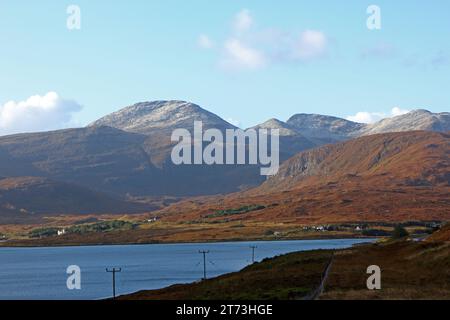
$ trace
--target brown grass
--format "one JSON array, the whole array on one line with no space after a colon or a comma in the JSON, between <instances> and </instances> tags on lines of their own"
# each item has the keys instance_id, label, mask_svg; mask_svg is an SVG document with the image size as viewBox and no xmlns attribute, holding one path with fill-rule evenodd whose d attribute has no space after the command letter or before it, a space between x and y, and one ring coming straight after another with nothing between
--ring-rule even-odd
<instances>
[{"instance_id":1,"label":"brown grass","mask_svg":"<svg viewBox=\"0 0 450 320\"><path fill-rule=\"evenodd\" d=\"M450 243L415 243L408 241L400 241L398 242L366 246L362 246L356 249L345 250L336 256L327 284L325 293L320 298L325 299L450 299ZM373 291L367 289L366 282L368 275L365 270L371 265L378 265L381 269L381 275L382 289Z\"/></svg>"},{"instance_id":2,"label":"brown grass","mask_svg":"<svg viewBox=\"0 0 450 320\"><path fill-rule=\"evenodd\" d=\"M335 252L331 271L326 281L325 290L319 299L450 299L450 243L420 243L408 241L391 242L357 246L350 249L339 250ZM144 291L121 297L122 299L143 300L191 299L196 300L210 299L215 300L262 299L270 300L277 299L290 300L304 297L318 286L323 272L332 255L331 251L320 251L314 251L294 253L267 260L261 263L252 265L238 272L194 284L178 285L158 290ZM368 265L380 265L382 272L382 290L367 290L366 281L369 276L366 272Z\"/></svg>"},{"instance_id":3,"label":"brown grass","mask_svg":"<svg viewBox=\"0 0 450 320\"><path fill-rule=\"evenodd\" d=\"M253 264L238 272L225 275L212 279L192 284L172 286L164 289L138 292L130 295L120 297L120 299L135 300L238 300L276 300L299 299L303 297L320 284L321 276L332 256L332 251L324 251L301 252L285 255L271 259L267 259L260 263Z\"/></svg>"}]
</instances>

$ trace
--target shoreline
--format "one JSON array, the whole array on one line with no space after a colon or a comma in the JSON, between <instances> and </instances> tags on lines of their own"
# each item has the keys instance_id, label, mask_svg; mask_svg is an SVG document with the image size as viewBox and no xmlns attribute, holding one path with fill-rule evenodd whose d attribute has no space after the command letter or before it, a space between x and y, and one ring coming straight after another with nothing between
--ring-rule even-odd
<instances>
[{"instance_id":1,"label":"shoreline","mask_svg":"<svg viewBox=\"0 0 450 320\"><path fill-rule=\"evenodd\" d=\"M354 244L347 248L331 250L310 250L293 252L274 257L246 267L237 272L225 274L199 282L173 285L158 289L142 290L117 296L118 300L183 300L187 299L200 300L241 300L244 296L249 300L309 300L315 298L314 294L316 291L322 300L370 300L377 299L386 300L411 299L450 299L450 291L448 287L444 288L446 271L444 261L449 258L448 242L415 242L406 237L381 243ZM383 280L391 290L377 291L367 290L365 281L361 281L361 275L372 262L380 259L392 270L403 268L407 273L417 276L409 278L400 277L397 272L385 272ZM328 253L328 257L321 257L322 263L317 265L320 256ZM422 257L425 253L432 256L424 261ZM444 278L435 278L436 273L441 273ZM424 290L423 278L428 280ZM415 253L411 263L411 252ZM301 287L309 290L299 291ZM272 272L277 269L284 272ZM436 264L435 259L441 262ZM406 287L409 291L405 294Z\"/></svg>"},{"instance_id":2,"label":"shoreline","mask_svg":"<svg viewBox=\"0 0 450 320\"><path fill-rule=\"evenodd\" d=\"M24 245L19 243L16 245L4 245L7 241L0 244L0 250L3 248L10 248L8 249L16 248L20 249L33 248L59 248L82 247L118 246L133 246L156 245L178 245L182 244L186 245L191 244L206 244L229 243L233 242L237 243L250 242L271 242L294 241L299 241L342 240L363 239L372 240L381 239L384 237L379 237L351 236L347 237L331 236L326 237L315 237L297 238L263 239L232 239L196 241L160 241L141 243L142 242L119 243L106 243L66 244L44 245Z\"/></svg>"},{"instance_id":3,"label":"shoreline","mask_svg":"<svg viewBox=\"0 0 450 320\"><path fill-rule=\"evenodd\" d=\"M360 244L365 245L376 240L356 239L339 239L326 241L324 238L320 240L314 240L286 241L279 244L274 242L261 244L255 243L263 250L256 261L258 264L268 259L274 259L275 257L298 253L303 254L314 251L321 252L333 250L340 250L340 248L350 248ZM126 296L150 288L154 288L151 290L160 290L179 285L195 285L200 277L201 271L195 267L191 267L189 276L178 278L170 269L156 274L155 279L160 284L156 287L154 282L147 278L143 279L141 275L142 270L148 270L148 265L144 263L138 258L144 269L124 269L129 275L133 272L138 276L131 276L131 280L147 281L145 285L141 285L137 288L133 286L126 285L118 288L119 296ZM184 247L180 245L168 248L154 246L139 248L122 247L116 249L112 247L106 248L99 248L93 251L86 247L73 251L80 256L84 256L99 257L98 252L104 252L115 253L118 258L121 252L124 257L125 265L122 261L118 265L124 266L128 263L135 264L125 257L131 252L131 261L135 261L133 257L142 256L143 253L160 252L163 250L173 253L165 261L176 261L178 255L184 252L195 255L197 251L192 246ZM240 244L231 243L227 245L228 244L218 244L212 248L207 248L231 259L235 259L233 251L238 251L241 259L242 267L231 264L218 273L208 271L209 280L239 272L248 267L254 264L249 261L246 253L242 254L242 248L246 248L246 243ZM35 252L38 256L72 256L70 248L53 249L44 248L25 251L6 249L18 256L23 256L23 254L28 252L33 257ZM109 264L100 260L93 271L103 274L104 266ZM97 300L110 300L112 296L103 294L96 297L91 297L88 299ZM106 293L109 291L89 289L93 291L87 294L98 292ZM168 283L162 279L172 279ZM150 253L147 259L153 259ZM110 278L106 278L106 282L110 282ZM57 272L62 272L59 266ZM109 290L109 284L104 287ZM82 297L78 297L74 299L85 299ZM34 262L33 258L27 259ZM194 256L193 261L198 260ZM221 251L223 247L226 251ZM269 250L264 248L272 248Z\"/></svg>"}]
</instances>

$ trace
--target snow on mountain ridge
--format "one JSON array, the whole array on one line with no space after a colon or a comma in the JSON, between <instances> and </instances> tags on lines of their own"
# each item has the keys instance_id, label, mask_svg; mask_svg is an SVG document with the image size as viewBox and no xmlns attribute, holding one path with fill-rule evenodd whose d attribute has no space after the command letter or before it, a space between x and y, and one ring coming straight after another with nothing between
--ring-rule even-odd
<instances>
[{"instance_id":1,"label":"snow on mountain ridge","mask_svg":"<svg viewBox=\"0 0 450 320\"><path fill-rule=\"evenodd\" d=\"M450 112L435 113L422 109L418 109L403 115L384 119L372 124L359 123L336 117L317 114L295 114L285 122L273 118L251 128L280 129L280 136L296 136L301 135L311 139L319 139L324 143L347 140L361 136L380 133L422 130L435 131L450 131ZM178 128L185 128L192 131L194 121L202 121L204 129L215 128L221 130L237 128L218 116L206 110L195 104L184 101L172 100L166 101L140 102L110 114L94 122L89 126L109 126L126 131L148 135L158 130L166 133Z\"/></svg>"},{"instance_id":2,"label":"snow on mountain ridge","mask_svg":"<svg viewBox=\"0 0 450 320\"><path fill-rule=\"evenodd\" d=\"M203 109L195 104L184 101L177 101L163 101L143 102L135 104L108 115L90 124L90 126L111 126L126 131L147 134L156 129L163 130L172 130L176 128L192 128L194 121L202 121L205 128L215 128L222 129L235 128L234 126L212 113Z\"/></svg>"},{"instance_id":3,"label":"snow on mountain ridge","mask_svg":"<svg viewBox=\"0 0 450 320\"><path fill-rule=\"evenodd\" d=\"M251 128L256 130L261 129L278 129L279 131L279 135L282 136L298 136L299 134L295 129L286 123L282 121L275 118L272 118L263 123L262 123Z\"/></svg>"},{"instance_id":4,"label":"snow on mountain ridge","mask_svg":"<svg viewBox=\"0 0 450 320\"><path fill-rule=\"evenodd\" d=\"M383 119L373 124L367 125L361 132L362 135L367 135L379 133L390 132L415 131L415 130L438 131L446 132L450 130L450 113L446 112L442 113L433 113L427 110L421 109L417 109L405 114L390 118Z\"/></svg>"}]
</instances>

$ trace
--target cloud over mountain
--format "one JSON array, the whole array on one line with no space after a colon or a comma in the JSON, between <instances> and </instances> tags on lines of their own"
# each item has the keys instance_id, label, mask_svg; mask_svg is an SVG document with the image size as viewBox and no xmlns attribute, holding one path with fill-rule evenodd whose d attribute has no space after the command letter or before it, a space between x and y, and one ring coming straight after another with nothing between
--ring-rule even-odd
<instances>
[{"instance_id":1,"label":"cloud over mountain","mask_svg":"<svg viewBox=\"0 0 450 320\"><path fill-rule=\"evenodd\" d=\"M23 101L10 101L0 106L0 135L12 134L22 132L32 132L59 129L67 127L73 124L73 114L81 110L82 106L75 101L61 98L56 92L49 92L42 96L38 95L34 95Z\"/></svg>"},{"instance_id":2,"label":"cloud over mountain","mask_svg":"<svg viewBox=\"0 0 450 320\"><path fill-rule=\"evenodd\" d=\"M347 116L346 119L352 121L360 123L365 123L367 124L374 123L384 118L388 118L406 114L411 110L408 110L402 109L398 107L393 107L389 115L383 112L369 112L365 111L357 112L355 115Z\"/></svg>"}]
</instances>

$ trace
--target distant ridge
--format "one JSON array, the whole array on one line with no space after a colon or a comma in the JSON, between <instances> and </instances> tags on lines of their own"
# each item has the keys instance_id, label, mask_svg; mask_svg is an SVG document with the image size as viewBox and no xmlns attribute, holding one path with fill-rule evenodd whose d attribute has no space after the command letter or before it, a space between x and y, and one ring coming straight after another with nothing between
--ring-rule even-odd
<instances>
[{"instance_id":1,"label":"distant ridge","mask_svg":"<svg viewBox=\"0 0 450 320\"><path fill-rule=\"evenodd\" d=\"M358 136L358 132L363 129L365 125L336 117L314 114L295 114L287 122L287 124L294 128L300 133L307 137L325 139L336 140L336 141L349 139L353 137Z\"/></svg>"},{"instance_id":2,"label":"distant ridge","mask_svg":"<svg viewBox=\"0 0 450 320\"><path fill-rule=\"evenodd\" d=\"M390 118L383 119L373 124L367 124L359 123L336 117L317 114L306 114L302 113L293 115L285 122L275 119L271 119L266 122L254 127L275 127L280 128L284 135L301 135L319 144L323 143L341 141L347 140L362 136L380 133L396 132L415 131L419 130L445 132L450 131L450 113L446 112L440 113L433 113L427 110L422 109L418 109L405 114Z\"/></svg>"},{"instance_id":3,"label":"distant ridge","mask_svg":"<svg viewBox=\"0 0 450 320\"><path fill-rule=\"evenodd\" d=\"M399 132L419 130L445 132L450 131L450 113L446 112L442 113L433 113L427 110L419 109L420 110L415 110L403 115L398 116L381 120L373 124L366 126L363 131L364 135L388 132Z\"/></svg>"},{"instance_id":4,"label":"distant ridge","mask_svg":"<svg viewBox=\"0 0 450 320\"><path fill-rule=\"evenodd\" d=\"M278 129L279 131L280 136L300 136L300 133L294 128L288 124L284 122L274 118L272 118L265 122L256 126L255 126L251 128L256 130L261 129Z\"/></svg>"}]
</instances>

